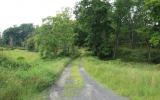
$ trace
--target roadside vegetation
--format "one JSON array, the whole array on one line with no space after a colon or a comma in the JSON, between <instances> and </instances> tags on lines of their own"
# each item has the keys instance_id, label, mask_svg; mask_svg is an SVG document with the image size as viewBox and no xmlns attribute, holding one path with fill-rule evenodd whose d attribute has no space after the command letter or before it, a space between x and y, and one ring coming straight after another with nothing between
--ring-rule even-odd
<instances>
[{"instance_id":1,"label":"roadside vegetation","mask_svg":"<svg viewBox=\"0 0 160 100\"><path fill-rule=\"evenodd\" d=\"M26 100L30 99L31 100L36 97L41 98L41 96L37 96L38 95L44 90L53 85L59 76L59 74L63 71L64 67L67 63L69 59L67 58L60 57L55 59L50 60L46 60L40 59L39 55L38 54L34 52L30 52L22 50L6 50L0 57L0 99L3 100ZM45 97L47 96L46 94Z\"/></svg>"},{"instance_id":2,"label":"roadside vegetation","mask_svg":"<svg viewBox=\"0 0 160 100\"><path fill-rule=\"evenodd\" d=\"M155 65L155 64L132 62L126 62L122 60L119 59L115 60L102 61L97 58L98 57L90 56L85 56L87 57L83 57L83 60L84 66L87 72L96 80L100 83L102 83L105 87L110 88L118 94L128 97L132 100L158 100L160 97L160 83L160 77L159 79L160 73L160 66L159 64Z\"/></svg>"}]
</instances>

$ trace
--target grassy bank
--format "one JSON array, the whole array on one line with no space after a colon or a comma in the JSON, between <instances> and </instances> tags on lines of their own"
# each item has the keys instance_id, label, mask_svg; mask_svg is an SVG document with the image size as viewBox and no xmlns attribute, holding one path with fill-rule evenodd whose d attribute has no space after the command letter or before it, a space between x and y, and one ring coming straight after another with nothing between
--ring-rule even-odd
<instances>
[{"instance_id":1,"label":"grassy bank","mask_svg":"<svg viewBox=\"0 0 160 100\"><path fill-rule=\"evenodd\" d=\"M84 57L83 60L86 71L94 78L99 82L103 84L103 85L112 89L117 93L121 95L129 97L132 100L158 100L160 97L160 65L156 65L144 63L126 62L119 60L102 61L94 57Z\"/></svg>"},{"instance_id":2,"label":"grassy bank","mask_svg":"<svg viewBox=\"0 0 160 100\"><path fill-rule=\"evenodd\" d=\"M51 60L41 60L38 54L34 52L30 52L22 50L7 50L2 52L1 53L0 59L1 57L0 64L0 100L31 100L34 98L37 100L36 98L41 99L45 98L41 95L42 91L46 89L54 83L63 69L65 65L68 61L68 58L58 58Z\"/></svg>"}]
</instances>

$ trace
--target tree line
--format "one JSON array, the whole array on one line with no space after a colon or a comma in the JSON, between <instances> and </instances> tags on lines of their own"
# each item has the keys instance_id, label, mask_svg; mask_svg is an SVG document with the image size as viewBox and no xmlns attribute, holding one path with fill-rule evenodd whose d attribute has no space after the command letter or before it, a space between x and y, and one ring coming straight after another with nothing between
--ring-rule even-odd
<instances>
[{"instance_id":1,"label":"tree line","mask_svg":"<svg viewBox=\"0 0 160 100\"><path fill-rule=\"evenodd\" d=\"M54 57L60 54L66 55L70 55L75 53L75 46L82 47L87 47L94 55L104 59L109 58L115 59L121 57L125 55L127 56L126 58L130 55L138 58L145 59L148 61L152 61L159 62L160 56L160 49L160 12L159 14L160 8L160 1L158 0L97 0L82 0L77 2L74 9L73 13L76 15L74 20L71 15L72 11L68 8L64 9L63 11L59 13L55 16L50 16L43 19L43 25L35 27L31 24L25 24L18 27L16 26L7 29L3 32L2 43L5 45L9 45L10 47L15 46L22 46L26 47L30 50L39 51L42 57Z\"/></svg>"},{"instance_id":2,"label":"tree line","mask_svg":"<svg viewBox=\"0 0 160 100\"><path fill-rule=\"evenodd\" d=\"M114 2L109 1L105 0L82 0L76 5L75 10L74 12L76 16L77 26L77 31L78 35L76 43L80 46L86 46L90 48L96 56L100 57L101 58L106 58L106 57L114 59L118 57L121 52L126 52L123 54L127 54L127 51L124 49L120 49L123 47L131 48L131 50L138 48L146 48L147 52L145 55L141 55L148 59L148 61L155 60L157 60L154 62L160 62L158 59L160 58L160 57L156 55L159 55L160 41L160 12L159 14L160 8L160 1L158 0L114 0ZM157 50L156 54L154 51L154 55L151 55L152 51L152 49L157 49ZM138 55L142 52L140 51L134 55ZM139 58L144 59L139 56L136 57Z\"/></svg>"}]
</instances>

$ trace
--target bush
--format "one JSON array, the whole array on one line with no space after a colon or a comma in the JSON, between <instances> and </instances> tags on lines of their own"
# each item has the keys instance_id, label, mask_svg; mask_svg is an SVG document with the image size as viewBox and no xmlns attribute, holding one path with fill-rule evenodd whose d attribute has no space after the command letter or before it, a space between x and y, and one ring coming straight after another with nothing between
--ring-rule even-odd
<instances>
[{"instance_id":1,"label":"bush","mask_svg":"<svg viewBox=\"0 0 160 100\"><path fill-rule=\"evenodd\" d=\"M158 63L156 64L160 63L160 50L158 51L157 49L156 51L152 51L151 56L152 57L151 62L156 63Z\"/></svg>"},{"instance_id":2,"label":"bush","mask_svg":"<svg viewBox=\"0 0 160 100\"><path fill-rule=\"evenodd\" d=\"M143 62L147 62L148 60L148 51L145 49L136 49L124 48L120 48L118 51L118 58L120 58L126 61L134 61ZM152 50L151 53L151 62L154 63L160 63L160 51L158 50Z\"/></svg>"},{"instance_id":3,"label":"bush","mask_svg":"<svg viewBox=\"0 0 160 100\"><path fill-rule=\"evenodd\" d=\"M27 49L30 51L34 51L36 48L35 44L36 44L35 40L35 36L29 38L25 41L26 43L25 44Z\"/></svg>"},{"instance_id":4,"label":"bush","mask_svg":"<svg viewBox=\"0 0 160 100\"><path fill-rule=\"evenodd\" d=\"M17 61L13 61L9 59L8 58L1 55L0 60L0 67L8 68L15 69L16 68L20 68L20 67L24 69L27 69L31 67L31 65L23 61L24 58L22 57L17 58Z\"/></svg>"},{"instance_id":5,"label":"bush","mask_svg":"<svg viewBox=\"0 0 160 100\"><path fill-rule=\"evenodd\" d=\"M17 60L24 60L26 58L22 57L18 57Z\"/></svg>"}]
</instances>

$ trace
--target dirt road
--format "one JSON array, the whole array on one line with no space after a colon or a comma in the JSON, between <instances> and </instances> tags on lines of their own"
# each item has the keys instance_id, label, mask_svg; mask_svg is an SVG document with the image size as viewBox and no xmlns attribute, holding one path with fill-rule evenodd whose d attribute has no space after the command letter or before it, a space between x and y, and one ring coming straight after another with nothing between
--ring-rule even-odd
<instances>
[{"instance_id":1,"label":"dirt road","mask_svg":"<svg viewBox=\"0 0 160 100\"><path fill-rule=\"evenodd\" d=\"M51 88L49 96L49 100L128 100L127 98L120 96L114 93L112 90L104 88L103 86L95 81L91 78L90 77L85 71L83 67L82 63L79 64L79 69L80 73L84 80L84 87L78 92L79 93L71 96L66 96L64 92L65 88L66 83L67 84L70 84L71 79L70 72L71 74L71 69L72 65L70 64L68 65L62 74L60 78L55 85Z\"/></svg>"}]
</instances>

